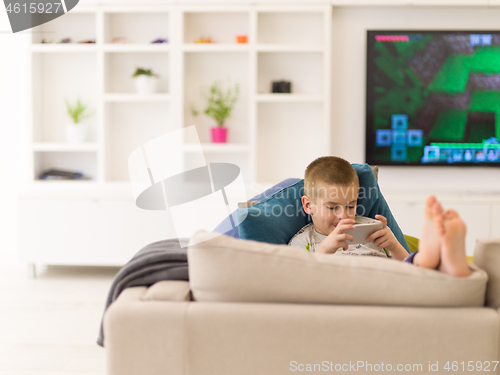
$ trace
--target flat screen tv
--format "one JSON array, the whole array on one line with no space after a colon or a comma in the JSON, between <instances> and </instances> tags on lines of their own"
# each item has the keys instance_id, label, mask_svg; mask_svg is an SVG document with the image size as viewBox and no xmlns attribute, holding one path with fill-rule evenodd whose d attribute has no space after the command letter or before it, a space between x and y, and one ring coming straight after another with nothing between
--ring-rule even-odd
<instances>
[{"instance_id":1,"label":"flat screen tv","mask_svg":"<svg viewBox=\"0 0 500 375\"><path fill-rule=\"evenodd\" d=\"M366 162L375 165L415 165L500 166L500 31L405 31L369 30L367 34L367 92L366 115Z\"/></svg>"}]
</instances>

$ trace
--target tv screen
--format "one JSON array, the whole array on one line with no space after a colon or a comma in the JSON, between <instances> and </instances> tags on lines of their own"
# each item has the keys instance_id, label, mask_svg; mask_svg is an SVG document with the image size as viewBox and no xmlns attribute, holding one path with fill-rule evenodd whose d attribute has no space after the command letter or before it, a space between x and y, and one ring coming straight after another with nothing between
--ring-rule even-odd
<instances>
[{"instance_id":1,"label":"tv screen","mask_svg":"<svg viewBox=\"0 0 500 375\"><path fill-rule=\"evenodd\" d=\"M392 31L370 30L367 34L367 92L366 115L366 163L377 165L500 165L500 31Z\"/></svg>"}]
</instances>

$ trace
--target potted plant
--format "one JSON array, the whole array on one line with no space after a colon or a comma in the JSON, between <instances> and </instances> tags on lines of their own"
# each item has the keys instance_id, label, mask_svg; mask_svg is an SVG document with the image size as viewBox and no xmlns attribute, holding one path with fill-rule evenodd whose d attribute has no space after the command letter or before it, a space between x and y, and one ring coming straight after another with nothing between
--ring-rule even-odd
<instances>
[{"instance_id":1,"label":"potted plant","mask_svg":"<svg viewBox=\"0 0 500 375\"><path fill-rule=\"evenodd\" d=\"M68 142L73 143L80 143L85 141L87 134L87 125L81 122L90 117L94 114L94 111L90 111L87 105L83 104L79 97L73 106L66 98L65 101L66 105L67 113L70 117L72 119L72 123L66 125L66 134Z\"/></svg>"},{"instance_id":2,"label":"potted plant","mask_svg":"<svg viewBox=\"0 0 500 375\"><path fill-rule=\"evenodd\" d=\"M134 78L136 91L139 94L153 94L156 90L157 80L160 75L153 73L151 69L146 69L138 67L132 76Z\"/></svg>"},{"instance_id":3,"label":"potted plant","mask_svg":"<svg viewBox=\"0 0 500 375\"><path fill-rule=\"evenodd\" d=\"M211 86L202 90L202 96L206 102L204 113L216 121L216 126L211 128L212 138L212 142L217 143L225 143L227 139L227 129L224 125L226 120L230 115L238 98L239 92L239 87L238 83L232 85L230 81L228 81L228 87L225 89L223 81L215 81Z\"/></svg>"}]
</instances>

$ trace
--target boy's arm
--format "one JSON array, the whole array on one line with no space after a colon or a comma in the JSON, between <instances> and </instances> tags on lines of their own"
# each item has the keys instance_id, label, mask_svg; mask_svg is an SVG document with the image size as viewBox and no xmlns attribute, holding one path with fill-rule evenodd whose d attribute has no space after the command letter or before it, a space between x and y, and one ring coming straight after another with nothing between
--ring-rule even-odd
<instances>
[{"instance_id":1,"label":"boy's arm","mask_svg":"<svg viewBox=\"0 0 500 375\"><path fill-rule=\"evenodd\" d=\"M408 252L406 250L399 242L391 230L387 225L387 220L384 216L380 215L376 215L375 218L379 220L383 223L384 227L380 230L374 233L367 238L367 242L373 242L377 247L384 248L390 251L393 258L397 260L404 260L408 256Z\"/></svg>"}]
</instances>

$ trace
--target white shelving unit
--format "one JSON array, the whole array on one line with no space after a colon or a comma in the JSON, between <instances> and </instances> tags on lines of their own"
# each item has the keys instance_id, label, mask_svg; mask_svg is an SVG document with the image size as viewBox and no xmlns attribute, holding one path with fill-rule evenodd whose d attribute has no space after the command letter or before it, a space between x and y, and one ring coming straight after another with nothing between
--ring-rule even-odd
<instances>
[{"instance_id":1,"label":"white shelving unit","mask_svg":"<svg viewBox=\"0 0 500 375\"><path fill-rule=\"evenodd\" d=\"M182 6L138 6L79 8L53 22L40 26L32 38L32 128L33 134L30 146L33 162L27 178L32 181L54 160L68 153L86 160L84 173L97 183L128 182L127 161L130 152L152 138L184 126L196 125L208 161L233 161L231 153L240 160L246 183L270 182L291 176L300 176L308 160L329 152L330 126L329 102L330 98L330 6L297 5L284 7L259 5L219 6L186 5ZM213 123L205 115L193 116L190 107L202 108L201 88L227 78L240 85L240 95L232 116L228 119L229 136L228 145L210 144L209 130ZM68 122L64 106L64 97L74 101L78 96L96 110L96 115L88 121L90 131L87 144L74 145L65 143L64 124ZM137 66L153 69L159 76L157 93L150 95L136 95L131 75ZM271 81L282 79L292 81L292 94L271 94ZM193 43L200 37L210 37L214 43L206 44ZM236 43L236 35L247 35L248 43ZM151 44L156 38L167 38L169 43ZM186 144L186 162L189 166L190 147ZM111 43L117 37L124 38L127 43ZM63 44L56 42L69 37L73 43ZM95 44L75 43L85 40L96 40ZM283 161L277 162L273 154L279 154Z\"/></svg>"},{"instance_id":2,"label":"white shelving unit","mask_svg":"<svg viewBox=\"0 0 500 375\"><path fill-rule=\"evenodd\" d=\"M20 246L25 260L30 263L120 265L138 251L138 244L176 236L167 213L144 212L135 207L129 185L128 158L131 152L146 142L180 127L196 125L206 160L210 162L227 162L236 164L241 168L245 184L274 183L286 178L301 176L307 164L316 157L330 153L330 84L331 6L325 5L165 5L82 5L64 16L33 29L31 50L30 138L27 145L30 163L27 175L28 185L21 197L21 227L30 235L21 237ZM227 124L229 131L227 144L211 144L210 129L214 122L205 115L192 116L190 108L202 109L201 88L228 78L240 87L239 99ZM97 113L88 120L89 132L87 142L73 145L65 141L64 126L70 121L66 114L64 98L74 101L79 97ZM95 247L87 257L77 256L68 236L54 242L50 252L41 245L63 232L76 234L73 222L86 223L82 229L93 237L84 241L86 247ZM160 76L155 95L136 95L131 76L137 67L150 68ZM37 179L47 169L63 169L83 173L89 181L48 181ZM271 84L276 80L292 81L292 94L271 94ZM196 161L194 141L188 138L182 148L186 167ZM125 246L120 255L108 255L103 244L111 238ZM205 44L193 43L200 37L210 37L215 43ZM102 232L102 216L110 223L110 233ZM236 43L236 35L247 35L248 43ZM35 228L32 220L39 216L47 219ZM151 44L157 38L165 38L169 43ZM116 37L125 38L126 43L111 43ZM57 43L68 36L73 43ZM141 235L137 225L148 229ZM80 44L90 39L96 43Z\"/></svg>"},{"instance_id":3,"label":"white shelving unit","mask_svg":"<svg viewBox=\"0 0 500 375\"><path fill-rule=\"evenodd\" d=\"M173 89L172 45L171 41L173 12L171 7L142 6L138 7L78 7L70 13L35 29L32 35L31 56L31 77L33 90L31 99L32 117L32 138L28 148L32 156L28 180L38 183L37 179L44 170L66 165L66 169L81 172L97 184L128 181L127 162L128 154L152 136L160 135L174 129L171 93ZM65 141L64 125L69 122L65 109L64 98L73 101L80 97L97 114L87 121L89 131L87 142L80 144L70 144ZM151 69L160 75L156 95L136 95L131 74L140 66ZM114 37L123 37L127 43L111 43ZM170 43L150 43L157 38L166 38ZM71 38L71 43L58 43L64 38ZM87 44L79 43L90 39L96 42ZM68 152L73 163L67 162Z\"/></svg>"},{"instance_id":4,"label":"white shelving unit","mask_svg":"<svg viewBox=\"0 0 500 375\"><path fill-rule=\"evenodd\" d=\"M316 157L329 153L330 125L330 52L331 8L327 6L258 6L183 7L180 12L179 32L182 42L178 65L184 80L180 96L183 100L181 122L185 126L196 124L208 162L222 161L235 162L233 157L237 157L246 182L274 182L293 176L301 176L308 162ZM201 108L200 88L218 80L224 80L228 77L240 84L240 96L232 117L228 120L229 144L240 144L231 156L230 147L208 147L211 120L192 116L190 107ZM283 79L292 81L292 94L271 94L272 81ZM208 44L193 44L199 37L209 37L216 43ZM248 35L248 44L237 44L235 37L240 34Z\"/></svg>"}]
</instances>

